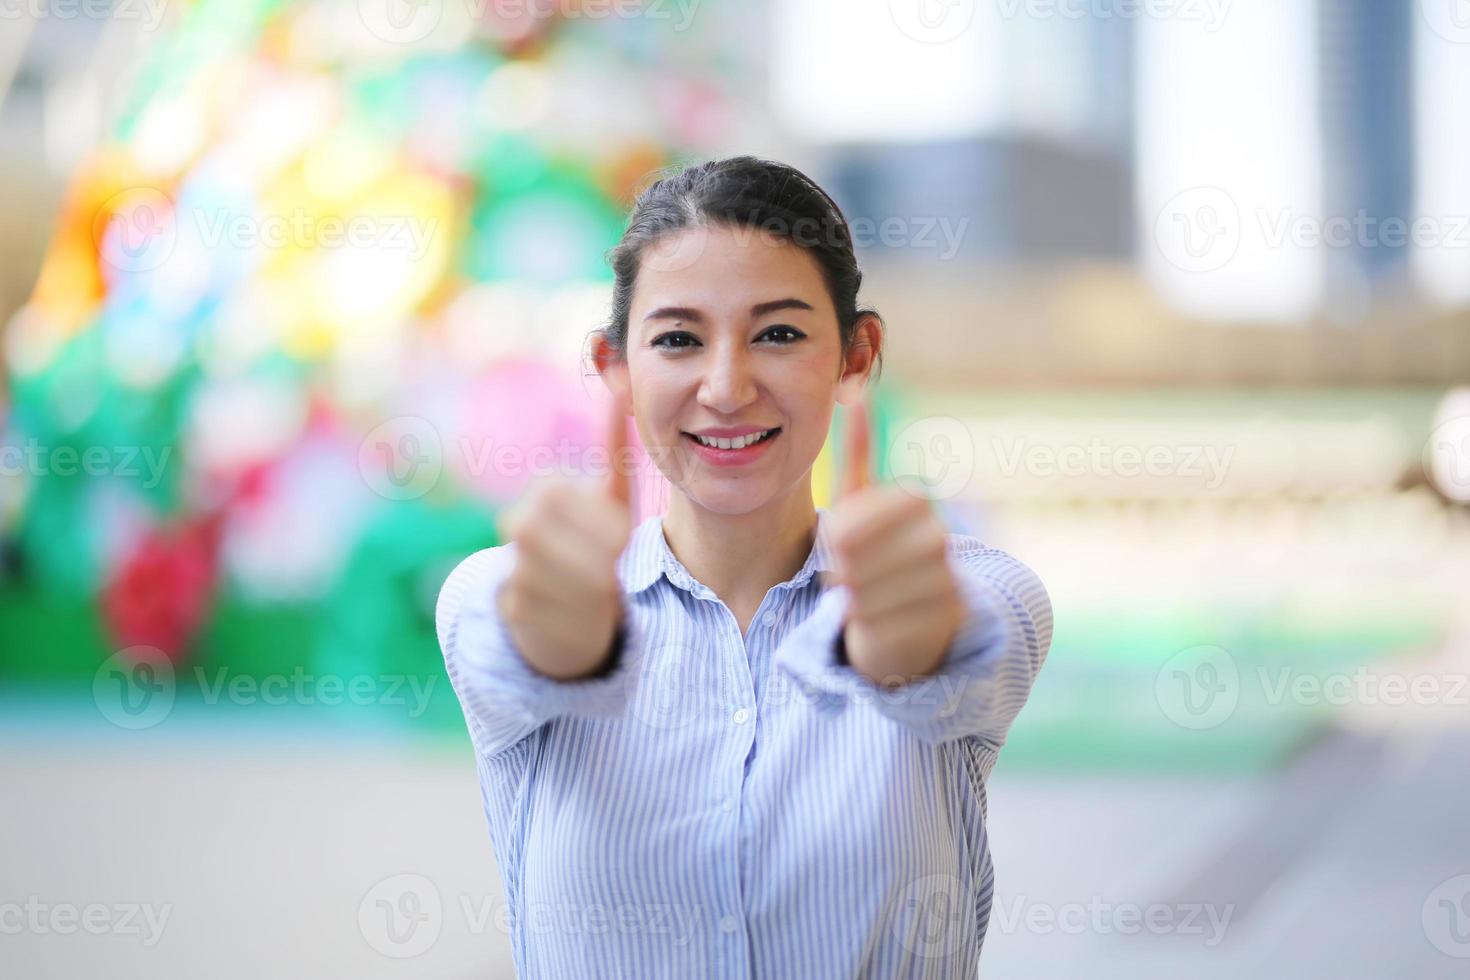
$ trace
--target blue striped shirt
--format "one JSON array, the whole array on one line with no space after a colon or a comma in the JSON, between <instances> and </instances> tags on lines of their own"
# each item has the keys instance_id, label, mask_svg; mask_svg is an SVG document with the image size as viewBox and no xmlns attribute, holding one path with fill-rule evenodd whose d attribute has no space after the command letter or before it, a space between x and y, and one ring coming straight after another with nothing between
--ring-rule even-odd
<instances>
[{"instance_id":1,"label":"blue striped shirt","mask_svg":"<svg viewBox=\"0 0 1470 980\"><path fill-rule=\"evenodd\" d=\"M656 515L638 525L618 564L626 617L614 666L600 677L559 682L536 672L521 659L496 611L493 595L514 561L514 542L479 551L458 565L441 590L436 615L439 641L472 738L492 845L504 883L513 956L521 978L934 978L974 977L992 901L993 873L987 844L985 783L1010 726L1026 699L1051 642L1051 606L1040 580L1026 565L968 535L949 534L947 557L962 589L967 615L938 672L896 689L881 689L839 659L837 648L849 594L845 585L823 589L820 571L830 571L827 510L819 507L817 540L798 574L768 591L743 637L732 611L674 558Z\"/></svg>"}]
</instances>

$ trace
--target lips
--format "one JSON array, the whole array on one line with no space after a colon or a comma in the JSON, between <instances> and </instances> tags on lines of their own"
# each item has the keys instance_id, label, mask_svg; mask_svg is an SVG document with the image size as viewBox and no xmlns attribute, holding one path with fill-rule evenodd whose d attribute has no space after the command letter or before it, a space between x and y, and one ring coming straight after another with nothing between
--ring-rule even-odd
<instances>
[{"instance_id":1,"label":"lips","mask_svg":"<svg viewBox=\"0 0 1470 980\"><path fill-rule=\"evenodd\" d=\"M722 449L703 444L691 433L686 432L682 435L689 440L692 451L709 465L717 467L742 467L753 463L766 454L770 447L782 434L782 430L777 427L761 440L738 449Z\"/></svg>"},{"instance_id":2,"label":"lips","mask_svg":"<svg viewBox=\"0 0 1470 980\"><path fill-rule=\"evenodd\" d=\"M777 426L761 430L751 430L735 435L726 435L722 433L699 436L693 433L686 432L682 433L697 443L711 449L718 449L723 448L700 441L703 439L727 439L742 438L747 440L757 436L755 442L748 442L742 448L747 448L770 440L780 433L781 429ZM736 451L734 447L730 447L727 451Z\"/></svg>"}]
</instances>

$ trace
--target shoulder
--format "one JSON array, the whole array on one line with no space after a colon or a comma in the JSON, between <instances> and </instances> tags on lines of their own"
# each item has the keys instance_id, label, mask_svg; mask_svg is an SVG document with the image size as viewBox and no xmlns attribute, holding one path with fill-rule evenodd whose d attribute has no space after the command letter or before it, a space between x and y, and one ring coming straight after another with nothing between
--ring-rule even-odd
<instances>
[{"instance_id":1,"label":"shoulder","mask_svg":"<svg viewBox=\"0 0 1470 980\"><path fill-rule=\"evenodd\" d=\"M947 548L950 555L963 561L967 564L979 561L991 562L1004 564L1008 563L1025 568L1021 561L1002 549L991 546L978 537L970 534L949 532L945 534Z\"/></svg>"},{"instance_id":2,"label":"shoulder","mask_svg":"<svg viewBox=\"0 0 1470 980\"><path fill-rule=\"evenodd\" d=\"M514 558L514 543L506 543L476 551L461 560L449 573L441 590L441 600L445 593L465 583L505 569Z\"/></svg>"},{"instance_id":3,"label":"shoulder","mask_svg":"<svg viewBox=\"0 0 1470 980\"><path fill-rule=\"evenodd\" d=\"M973 534L947 533L946 540L949 554L953 563L962 573L981 578L990 585L1001 587L1022 600L1037 613L1050 616L1050 597L1039 575L1029 566L1008 552L985 543Z\"/></svg>"},{"instance_id":4,"label":"shoulder","mask_svg":"<svg viewBox=\"0 0 1470 980\"><path fill-rule=\"evenodd\" d=\"M436 624L442 637L444 628L455 616L462 607L467 597L488 594L499 581L507 574L514 557L514 543L506 543L477 551L462 559L451 571L440 588L435 611Z\"/></svg>"},{"instance_id":5,"label":"shoulder","mask_svg":"<svg viewBox=\"0 0 1470 980\"><path fill-rule=\"evenodd\" d=\"M947 546L951 554L961 554L986 550L987 547L981 539L971 534L951 532L946 532L945 537Z\"/></svg>"}]
</instances>

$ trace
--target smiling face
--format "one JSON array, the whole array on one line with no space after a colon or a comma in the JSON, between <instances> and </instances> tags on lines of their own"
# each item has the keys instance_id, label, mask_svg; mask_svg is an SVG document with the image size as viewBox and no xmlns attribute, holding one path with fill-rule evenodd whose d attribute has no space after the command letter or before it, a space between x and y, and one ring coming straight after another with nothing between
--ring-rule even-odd
<instances>
[{"instance_id":1,"label":"smiling face","mask_svg":"<svg viewBox=\"0 0 1470 980\"><path fill-rule=\"evenodd\" d=\"M780 237L717 224L672 233L647 250L636 280L630 308L624 371L604 372L616 392L631 401L641 439L666 477L698 505L721 514L747 513L802 491L810 498L810 470L827 438L841 381L860 384L868 361L867 332L859 351L844 359L836 313L818 262L802 248ZM729 436L772 431L761 442L743 449L700 446L694 435Z\"/></svg>"}]
</instances>

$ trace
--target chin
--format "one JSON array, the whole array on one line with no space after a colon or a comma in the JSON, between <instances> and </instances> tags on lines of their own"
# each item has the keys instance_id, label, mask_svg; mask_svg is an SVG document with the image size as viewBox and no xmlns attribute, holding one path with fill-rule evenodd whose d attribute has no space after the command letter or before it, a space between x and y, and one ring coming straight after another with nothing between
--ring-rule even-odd
<instances>
[{"instance_id":1,"label":"chin","mask_svg":"<svg viewBox=\"0 0 1470 980\"><path fill-rule=\"evenodd\" d=\"M773 479L770 475L757 481L747 480L714 480L701 475L692 482L674 486L676 491L684 494L693 504L706 511L727 516L736 516L753 512L779 501L783 501L791 494L801 492L801 482L798 477L787 481L782 473L782 479Z\"/></svg>"},{"instance_id":2,"label":"chin","mask_svg":"<svg viewBox=\"0 0 1470 980\"><path fill-rule=\"evenodd\" d=\"M768 491L754 488L729 487L721 488L704 488L684 487L679 489L688 497L690 501L703 510L727 516L736 516L757 510L770 501L772 495Z\"/></svg>"}]
</instances>

